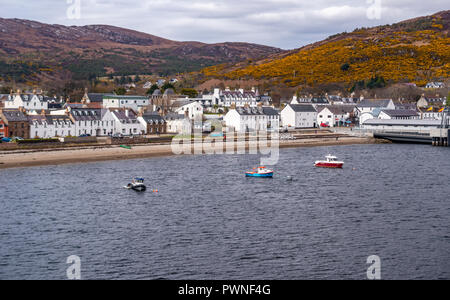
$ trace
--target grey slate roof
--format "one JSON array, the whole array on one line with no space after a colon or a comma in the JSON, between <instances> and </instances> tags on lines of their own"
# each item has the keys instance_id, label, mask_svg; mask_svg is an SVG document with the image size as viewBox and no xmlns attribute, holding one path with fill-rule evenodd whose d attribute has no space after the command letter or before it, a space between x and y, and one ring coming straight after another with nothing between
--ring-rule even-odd
<instances>
[{"instance_id":1,"label":"grey slate roof","mask_svg":"<svg viewBox=\"0 0 450 300\"><path fill-rule=\"evenodd\" d=\"M324 97L314 97L310 99L310 102L314 104L329 104L329 101Z\"/></svg>"},{"instance_id":2,"label":"grey slate roof","mask_svg":"<svg viewBox=\"0 0 450 300\"><path fill-rule=\"evenodd\" d=\"M71 110L71 114L75 120L76 121L100 121L102 118L102 109L81 108L74 108L72 109Z\"/></svg>"},{"instance_id":3,"label":"grey slate roof","mask_svg":"<svg viewBox=\"0 0 450 300\"><path fill-rule=\"evenodd\" d=\"M28 120L27 116L22 112L18 110L3 110L2 113L5 118L8 122L27 122Z\"/></svg>"},{"instance_id":4,"label":"grey slate roof","mask_svg":"<svg viewBox=\"0 0 450 300\"><path fill-rule=\"evenodd\" d=\"M72 121L69 116L65 115L32 115L28 116L28 121L31 123L37 122L37 123L41 124L45 121L47 124L64 123L72 123Z\"/></svg>"},{"instance_id":5,"label":"grey slate roof","mask_svg":"<svg viewBox=\"0 0 450 300\"><path fill-rule=\"evenodd\" d=\"M257 108L245 108L239 107L235 109L237 111L239 115L264 115L263 109L259 107Z\"/></svg>"},{"instance_id":6,"label":"grey slate roof","mask_svg":"<svg viewBox=\"0 0 450 300\"><path fill-rule=\"evenodd\" d=\"M122 110L112 109L111 112L113 114L119 119L121 123L136 123L138 122L136 113L132 110L130 109L126 110L128 111L128 115L127 115L125 110L121 109Z\"/></svg>"},{"instance_id":7,"label":"grey slate roof","mask_svg":"<svg viewBox=\"0 0 450 300\"><path fill-rule=\"evenodd\" d=\"M313 105L307 104L289 104L290 107L296 112L316 112L316 110Z\"/></svg>"},{"instance_id":8,"label":"grey slate roof","mask_svg":"<svg viewBox=\"0 0 450 300\"><path fill-rule=\"evenodd\" d=\"M265 115L273 116L277 116L279 115L279 111L271 107L264 107L262 108Z\"/></svg>"},{"instance_id":9,"label":"grey slate roof","mask_svg":"<svg viewBox=\"0 0 450 300\"><path fill-rule=\"evenodd\" d=\"M148 113L146 114L145 114L141 117L148 123L157 123L155 122L161 123L165 122L165 121L163 117L156 113Z\"/></svg>"},{"instance_id":10,"label":"grey slate roof","mask_svg":"<svg viewBox=\"0 0 450 300\"><path fill-rule=\"evenodd\" d=\"M178 114L172 113L167 115L163 118L167 121L178 120L186 119L185 115L181 114Z\"/></svg>"},{"instance_id":11,"label":"grey slate roof","mask_svg":"<svg viewBox=\"0 0 450 300\"><path fill-rule=\"evenodd\" d=\"M195 101L180 99L182 100L177 100L173 102L172 107L177 108L184 107L182 106L188 105L194 103L195 103Z\"/></svg>"},{"instance_id":12,"label":"grey slate roof","mask_svg":"<svg viewBox=\"0 0 450 300\"><path fill-rule=\"evenodd\" d=\"M162 95L162 94L160 89L157 89L153 92L152 96L158 96Z\"/></svg>"},{"instance_id":13,"label":"grey slate roof","mask_svg":"<svg viewBox=\"0 0 450 300\"><path fill-rule=\"evenodd\" d=\"M174 95L175 93L176 92L172 89L170 88L166 90L165 89L164 95L166 96L170 95Z\"/></svg>"},{"instance_id":14,"label":"grey slate roof","mask_svg":"<svg viewBox=\"0 0 450 300\"><path fill-rule=\"evenodd\" d=\"M368 99L363 99L358 105L358 107L387 107L389 104L391 100L389 99L372 100Z\"/></svg>"},{"instance_id":15,"label":"grey slate roof","mask_svg":"<svg viewBox=\"0 0 450 300\"><path fill-rule=\"evenodd\" d=\"M326 108L330 110L333 114L337 115L341 115L353 112L355 107L355 105L330 105L322 108L319 112Z\"/></svg>"},{"instance_id":16,"label":"grey slate roof","mask_svg":"<svg viewBox=\"0 0 450 300\"><path fill-rule=\"evenodd\" d=\"M418 112L414 110L404 109L399 109L397 110L382 110L382 112L386 113L388 116L393 117L414 117L419 116Z\"/></svg>"},{"instance_id":17,"label":"grey slate roof","mask_svg":"<svg viewBox=\"0 0 450 300\"><path fill-rule=\"evenodd\" d=\"M101 103L99 102L103 103L103 95L105 94L97 93L88 93L88 97L90 101L90 102L95 103Z\"/></svg>"}]
</instances>

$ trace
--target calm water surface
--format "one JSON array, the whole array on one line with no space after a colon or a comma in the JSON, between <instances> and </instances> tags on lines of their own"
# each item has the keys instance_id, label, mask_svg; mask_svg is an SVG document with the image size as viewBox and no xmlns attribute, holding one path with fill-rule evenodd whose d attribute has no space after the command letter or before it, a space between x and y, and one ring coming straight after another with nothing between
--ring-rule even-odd
<instances>
[{"instance_id":1,"label":"calm water surface","mask_svg":"<svg viewBox=\"0 0 450 300\"><path fill-rule=\"evenodd\" d=\"M280 162L275 168L277 177L272 180L244 178L244 172L259 163L258 156L213 156L177 157L3 170L0 175L0 279L65 279L67 257L74 254L82 257L82 279L366 279L367 256L376 255L382 257L382 279L450 279L450 190L448 182L450 173L449 148L414 145L359 145L351 146L304 148L281 150ZM329 153L335 154L347 162L343 170L316 169L311 165ZM146 177L148 187L160 191L140 194L122 189L134 175ZM294 181L288 182L285 176L294 176Z\"/></svg>"}]
</instances>

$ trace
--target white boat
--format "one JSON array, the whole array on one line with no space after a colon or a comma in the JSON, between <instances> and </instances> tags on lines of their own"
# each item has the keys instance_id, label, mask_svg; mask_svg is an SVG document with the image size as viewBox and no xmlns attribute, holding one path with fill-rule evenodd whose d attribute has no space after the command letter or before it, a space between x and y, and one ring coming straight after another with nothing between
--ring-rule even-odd
<instances>
[{"instance_id":1,"label":"white boat","mask_svg":"<svg viewBox=\"0 0 450 300\"><path fill-rule=\"evenodd\" d=\"M336 156L331 155L327 155L329 156L326 156L326 160L320 161L316 161L315 164L316 167L329 168L343 168L344 162L340 161L338 161Z\"/></svg>"},{"instance_id":2,"label":"white boat","mask_svg":"<svg viewBox=\"0 0 450 300\"><path fill-rule=\"evenodd\" d=\"M138 192L142 192L146 191L146 187L144 183L144 179L142 178L135 178L133 181L123 188L130 189L134 190Z\"/></svg>"}]
</instances>

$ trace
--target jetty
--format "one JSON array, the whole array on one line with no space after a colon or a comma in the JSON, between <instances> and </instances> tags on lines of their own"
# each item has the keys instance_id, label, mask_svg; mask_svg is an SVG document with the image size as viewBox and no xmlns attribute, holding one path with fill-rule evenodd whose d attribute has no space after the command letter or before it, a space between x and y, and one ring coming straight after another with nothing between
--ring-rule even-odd
<instances>
[{"instance_id":1,"label":"jetty","mask_svg":"<svg viewBox=\"0 0 450 300\"><path fill-rule=\"evenodd\" d=\"M441 120L381 120L379 119L367 121L364 126L367 130L372 132L374 138L388 140L392 142L405 143L429 144L435 146L449 147L450 127L450 108L446 108L442 113Z\"/></svg>"}]
</instances>

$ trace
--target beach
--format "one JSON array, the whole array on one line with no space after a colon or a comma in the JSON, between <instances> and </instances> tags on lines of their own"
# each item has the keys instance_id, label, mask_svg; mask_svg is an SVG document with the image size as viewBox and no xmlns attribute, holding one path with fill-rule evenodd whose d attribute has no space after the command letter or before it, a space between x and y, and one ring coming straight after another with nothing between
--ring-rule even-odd
<instances>
[{"instance_id":1,"label":"beach","mask_svg":"<svg viewBox=\"0 0 450 300\"><path fill-rule=\"evenodd\" d=\"M77 163L88 163L93 162L157 157L174 155L170 144L146 145L135 145L130 149L126 149L116 146L92 147L93 148L86 147L78 149L54 149L27 151L4 151L0 153L0 169L53 165ZM348 137L342 137L337 140L326 138L321 138L281 141L278 143L280 148L326 146L360 144L371 144L376 142L370 138ZM248 142L235 143L236 147L248 148L253 145ZM203 151L211 150L211 147L203 145Z\"/></svg>"}]
</instances>

